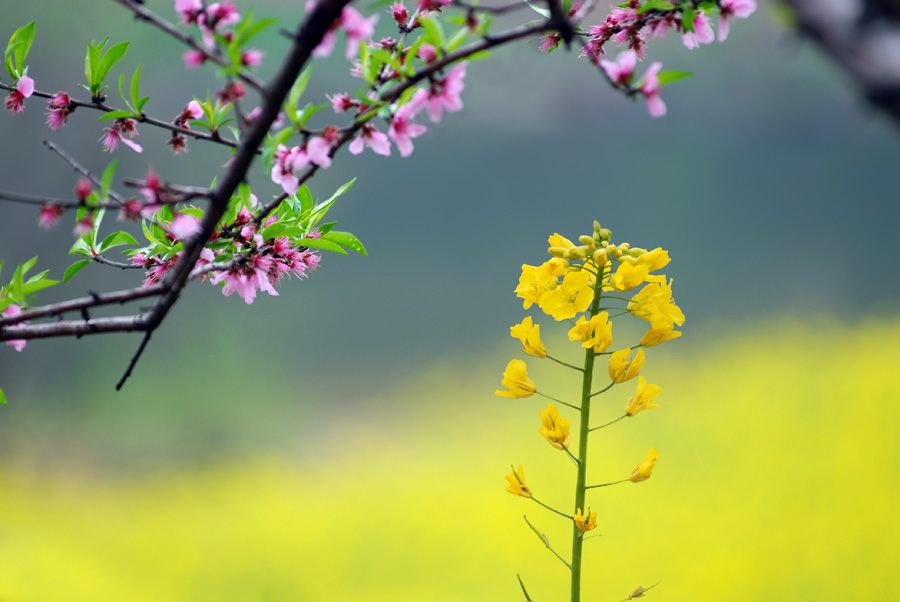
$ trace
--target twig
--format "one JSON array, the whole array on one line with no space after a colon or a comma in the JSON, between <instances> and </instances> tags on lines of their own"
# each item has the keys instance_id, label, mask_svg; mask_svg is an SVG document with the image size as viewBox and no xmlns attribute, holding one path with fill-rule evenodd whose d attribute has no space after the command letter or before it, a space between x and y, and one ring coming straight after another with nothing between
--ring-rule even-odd
<instances>
[{"instance_id":1,"label":"twig","mask_svg":"<svg viewBox=\"0 0 900 602\"><path fill-rule=\"evenodd\" d=\"M201 53L206 59L214 62L221 66L231 68L233 64L224 57L217 53L212 53L196 42L193 38L179 30L174 24L160 17L140 4L132 0L112 0L115 2L132 11L137 19L151 23L166 33L180 41L194 50ZM264 82L251 73L240 71L236 76L263 95L266 93Z\"/></svg>"},{"instance_id":2,"label":"twig","mask_svg":"<svg viewBox=\"0 0 900 602\"><path fill-rule=\"evenodd\" d=\"M154 331L150 328L145 334L138 348L132 357L125 372L115 386L116 391L120 390L132 372L138 360L141 356Z\"/></svg>"},{"instance_id":3,"label":"twig","mask_svg":"<svg viewBox=\"0 0 900 602\"><path fill-rule=\"evenodd\" d=\"M43 144L58 155L70 165L76 171L91 181L96 187L101 188L102 184L101 180L75 160L73 157L49 140L44 140ZM109 196L121 204L125 204L126 200L110 189Z\"/></svg>"}]
</instances>

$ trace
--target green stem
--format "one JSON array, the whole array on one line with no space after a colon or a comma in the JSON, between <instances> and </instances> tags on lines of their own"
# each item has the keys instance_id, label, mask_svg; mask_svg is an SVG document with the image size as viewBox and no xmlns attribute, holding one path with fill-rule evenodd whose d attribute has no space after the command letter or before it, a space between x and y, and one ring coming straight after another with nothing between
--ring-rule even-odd
<instances>
[{"instance_id":1,"label":"green stem","mask_svg":"<svg viewBox=\"0 0 900 602\"><path fill-rule=\"evenodd\" d=\"M589 429L590 432L609 426L629 416L630 415L626 414L610 422L600 426Z\"/></svg>"},{"instance_id":2,"label":"green stem","mask_svg":"<svg viewBox=\"0 0 900 602\"><path fill-rule=\"evenodd\" d=\"M549 359L557 363L562 365L573 369L580 372L584 370L580 367L575 366L562 361L555 358L549 355L546 355L547 359Z\"/></svg>"},{"instance_id":3,"label":"green stem","mask_svg":"<svg viewBox=\"0 0 900 602\"><path fill-rule=\"evenodd\" d=\"M585 353L582 388L581 411L579 430L578 469L575 493L575 510L579 509L586 510L585 505L588 441L592 379L595 353L593 348L586 348ZM580 602L583 534L573 520L572 566L570 602ZM591 318L597 314L600 306L602 286L602 278L598 278L595 284L595 294L590 311Z\"/></svg>"},{"instance_id":4,"label":"green stem","mask_svg":"<svg viewBox=\"0 0 900 602\"><path fill-rule=\"evenodd\" d=\"M567 447L562 448L568 455L576 464L580 464L579 460L569 451Z\"/></svg>"},{"instance_id":5,"label":"green stem","mask_svg":"<svg viewBox=\"0 0 900 602\"><path fill-rule=\"evenodd\" d=\"M532 500L547 509L551 511L564 517L569 520L573 520L573 517L565 514L547 505L535 498L531 497Z\"/></svg>"},{"instance_id":6,"label":"green stem","mask_svg":"<svg viewBox=\"0 0 900 602\"><path fill-rule=\"evenodd\" d=\"M560 404L564 405L576 410L580 410L580 408L576 406L560 400L542 393L539 391L535 390L535 394L536 394L556 402Z\"/></svg>"},{"instance_id":7,"label":"green stem","mask_svg":"<svg viewBox=\"0 0 900 602\"><path fill-rule=\"evenodd\" d=\"M590 397L592 397L603 393L607 391L613 386L617 383L613 381L606 387L596 392L591 394Z\"/></svg>"},{"instance_id":8,"label":"green stem","mask_svg":"<svg viewBox=\"0 0 900 602\"><path fill-rule=\"evenodd\" d=\"M624 479L619 481L601 484L589 486L586 487L586 489L596 488L608 486L623 483L628 481L628 479Z\"/></svg>"}]
</instances>

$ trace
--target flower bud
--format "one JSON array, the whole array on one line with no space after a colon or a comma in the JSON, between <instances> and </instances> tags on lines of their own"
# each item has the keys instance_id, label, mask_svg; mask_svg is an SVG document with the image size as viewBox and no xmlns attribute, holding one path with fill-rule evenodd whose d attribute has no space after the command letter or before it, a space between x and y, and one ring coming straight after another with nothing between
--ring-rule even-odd
<instances>
[{"instance_id":1,"label":"flower bud","mask_svg":"<svg viewBox=\"0 0 900 602\"><path fill-rule=\"evenodd\" d=\"M647 252L647 250L642 248L635 247L628 250L627 253L630 257L638 258Z\"/></svg>"},{"instance_id":2,"label":"flower bud","mask_svg":"<svg viewBox=\"0 0 900 602\"><path fill-rule=\"evenodd\" d=\"M637 258L627 254L624 254L618 259L621 264L629 263L627 264L636 265L638 261Z\"/></svg>"},{"instance_id":3,"label":"flower bud","mask_svg":"<svg viewBox=\"0 0 900 602\"><path fill-rule=\"evenodd\" d=\"M609 245L610 244L606 241L601 241L598 245L602 248L607 248Z\"/></svg>"},{"instance_id":4,"label":"flower bud","mask_svg":"<svg viewBox=\"0 0 900 602\"><path fill-rule=\"evenodd\" d=\"M594 220L593 225L594 231L595 233L599 233L601 231L601 227L599 222L596 220Z\"/></svg>"},{"instance_id":5,"label":"flower bud","mask_svg":"<svg viewBox=\"0 0 900 602\"><path fill-rule=\"evenodd\" d=\"M606 251L602 249L597 249L593 254L592 258L595 265L600 266L606 263L607 259Z\"/></svg>"},{"instance_id":6,"label":"flower bud","mask_svg":"<svg viewBox=\"0 0 900 602\"><path fill-rule=\"evenodd\" d=\"M602 228L598 230L598 234L600 235L602 241L603 240L609 241L611 238L611 231L608 229Z\"/></svg>"},{"instance_id":7,"label":"flower bud","mask_svg":"<svg viewBox=\"0 0 900 602\"><path fill-rule=\"evenodd\" d=\"M584 259L586 255L586 247L582 246L578 246L568 250L565 255L565 259Z\"/></svg>"},{"instance_id":8,"label":"flower bud","mask_svg":"<svg viewBox=\"0 0 900 602\"><path fill-rule=\"evenodd\" d=\"M592 236L582 235L577 239L584 245L590 245L594 244L594 239Z\"/></svg>"},{"instance_id":9,"label":"flower bud","mask_svg":"<svg viewBox=\"0 0 900 602\"><path fill-rule=\"evenodd\" d=\"M544 284L543 288L547 291L550 291L556 289L558 285L557 280L553 279Z\"/></svg>"},{"instance_id":10,"label":"flower bud","mask_svg":"<svg viewBox=\"0 0 900 602\"><path fill-rule=\"evenodd\" d=\"M619 245L618 246L623 252L629 250L630 248L630 244L626 242L624 243L622 243Z\"/></svg>"},{"instance_id":11,"label":"flower bud","mask_svg":"<svg viewBox=\"0 0 900 602\"><path fill-rule=\"evenodd\" d=\"M566 258L567 249L560 247L549 247L548 252L551 255L558 258Z\"/></svg>"}]
</instances>

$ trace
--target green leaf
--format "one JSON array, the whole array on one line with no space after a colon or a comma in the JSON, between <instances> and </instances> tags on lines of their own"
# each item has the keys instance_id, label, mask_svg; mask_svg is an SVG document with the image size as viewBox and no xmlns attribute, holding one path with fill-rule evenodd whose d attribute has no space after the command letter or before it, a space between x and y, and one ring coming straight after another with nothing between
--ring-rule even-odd
<instances>
[{"instance_id":1,"label":"green leaf","mask_svg":"<svg viewBox=\"0 0 900 602\"><path fill-rule=\"evenodd\" d=\"M115 119L132 117L132 112L128 111L120 110L116 110L103 114L98 120L98 122Z\"/></svg>"},{"instance_id":2,"label":"green leaf","mask_svg":"<svg viewBox=\"0 0 900 602\"><path fill-rule=\"evenodd\" d=\"M651 0L645 4L637 10L637 14L639 15L651 10L670 10L676 7L675 5L669 2L662 0Z\"/></svg>"},{"instance_id":3,"label":"green leaf","mask_svg":"<svg viewBox=\"0 0 900 602\"><path fill-rule=\"evenodd\" d=\"M346 183L339 188L330 198L320 205L320 207L331 203L336 199L342 195L354 185L356 178L353 178L352 180Z\"/></svg>"},{"instance_id":4,"label":"green leaf","mask_svg":"<svg viewBox=\"0 0 900 602\"><path fill-rule=\"evenodd\" d=\"M300 74L295 81L288 96L286 109L287 107L291 111L296 111L297 107L299 107L299 101L306 89L311 76L311 67L306 67Z\"/></svg>"},{"instance_id":5,"label":"green leaf","mask_svg":"<svg viewBox=\"0 0 900 602\"><path fill-rule=\"evenodd\" d=\"M0 388L0 403L5 406L9 406L8 405L5 395L2 390L2 388Z\"/></svg>"},{"instance_id":6,"label":"green leaf","mask_svg":"<svg viewBox=\"0 0 900 602\"><path fill-rule=\"evenodd\" d=\"M108 200L109 192L114 177L117 164L117 159L113 159L104 170L101 177L101 189L100 193L101 199L105 202Z\"/></svg>"},{"instance_id":7,"label":"green leaf","mask_svg":"<svg viewBox=\"0 0 900 602\"><path fill-rule=\"evenodd\" d=\"M329 223L321 224L317 225L316 229L319 233L323 235L327 233L332 231L337 222L327 222Z\"/></svg>"},{"instance_id":8,"label":"green leaf","mask_svg":"<svg viewBox=\"0 0 900 602\"><path fill-rule=\"evenodd\" d=\"M79 260L70 265L66 270L64 275L63 282L64 283L68 282L71 278L87 265L93 262L90 260Z\"/></svg>"},{"instance_id":9,"label":"green leaf","mask_svg":"<svg viewBox=\"0 0 900 602\"><path fill-rule=\"evenodd\" d=\"M93 254L89 245L83 238L79 237L73 244L69 251L69 255L80 255L88 257L93 257Z\"/></svg>"},{"instance_id":10,"label":"green leaf","mask_svg":"<svg viewBox=\"0 0 900 602\"><path fill-rule=\"evenodd\" d=\"M304 128L307 121L315 114L329 105L325 104L313 105L308 103L298 115L297 120L298 126L301 130Z\"/></svg>"},{"instance_id":11,"label":"green leaf","mask_svg":"<svg viewBox=\"0 0 900 602\"><path fill-rule=\"evenodd\" d=\"M426 32L426 36L429 38L429 42L436 48L444 47L444 34L439 19L433 17L425 18L421 15L418 18L419 23L421 23ZM546 15L549 19L549 10Z\"/></svg>"},{"instance_id":12,"label":"green leaf","mask_svg":"<svg viewBox=\"0 0 900 602\"><path fill-rule=\"evenodd\" d=\"M527 4L535 11L539 14L548 19L549 19L551 15L549 10L538 6L527 0L524 0L526 4Z\"/></svg>"},{"instance_id":13,"label":"green leaf","mask_svg":"<svg viewBox=\"0 0 900 602\"><path fill-rule=\"evenodd\" d=\"M123 57L129 46L129 42L121 42L110 47L101 58L95 76L95 84L101 84L105 79L110 69Z\"/></svg>"},{"instance_id":14,"label":"green leaf","mask_svg":"<svg viewBox=\"0 0 900 602\"><path fill-rule=\"evenodd\" d=\"M34 281L30 281L23 284L23 292L25 297L44 289L55 285L59 283L57 280L45 279Z\"/></svg>"},{"instance_id":15,"label":"green leaf","mask_svg":"<svg viewBox=\"0 0 900 602\"><path fill-rule=\"evenodd\" d=\"M265 228L261 234L264 240L269 240L274 238L303 236L306 233L301 228L280 222L277 222Z\"/></svg>"},{"instance_id":16,"label":"green leaf","mask_svg":"<svg viewBox=\"0 0 900 602\"><path fill-rule=\"evenodd\" d=\"M367 251L359 239L349 232L331 231L323 235L323 239L333 242L350 249L367 257Z\"/></svg>"},{"instance_id":17,"label":"green leaf","mask_svg":"<svg viewBox=\"0 0 900 602\"><path fill-rule=\"evenodd\" d=\"M20 76L24 74L25 60L32 44L35 32L35 23L33 21L17 29L14 33L10 41L10 46L13 46L11 53L15 65L15 69L19 73L11 73L11 76L16 79Z\"/></svg>"},{"instance_id":18,"label":"green leaf","mask_svg":"<svg viewBox=\"0 0 900 602\"><path fill-rule=\"evenodd\" d=\"M293 241L296 245L310 248L314 248L331 251L343 254L349 254L342 247L335 243L324 239L317 239L305 238L303 239L298 239Z\"/></svg>"},{"instance_id":19,"label":"green leaf","mask_svg":"<svg viewBox=\"0 0 900 602\"><path fill-rule=\"evenodd\" d=\"M296 197L299 202L299 212L295 208L295 213L302 215L313 210L313 200L310 192L307 186L304 183L298 190Z\"/></svg>"},{"instance_id":20,"label":"green leaf","mask_svg":"<svg viewBox=\"0 0 900 602\"><path fill-rule=\"evenodd\" d=\"M96 73L99 65L100 57L100 47L90 43L88 45L88 50L85 59L85 76L88 84L91 90L100 83L96 79Z\"/></svg>"},{"instance_id":21,"label":"green leaf","mask_svg":"<svg viewBox=\"0 0 900 602\"><path fill-rule=\"evenodd\" d=\"M133 236L126 232L122 231L123 232L116 232L109 235L100 243L98 250L101 254L107 250L117 246L128 245L138 245L138 243Z\"/></svg>"},{"instance_id":22,"label":"green leaf","mask_svg":"<svg viewBox=\"0 0 900 602\"><path fill-rule=\"evenodd\" d=\"M137 106L140 101L139 85L141 66L139 64L132 76L130 84L130 93L131 105L135 110L139 115L140 110Z\"/></svg>"},{"instance_id":23,"label":"green leaf","mask_svg":"<svg viewBox=\"0 0 900 602\"><path fill-rule=\"evenodd\" d=\"M682 22L683 32L686 33L695 31L694 27L694 23L697 13L696 8L692 5L690 5L682 11Z\"/></svg>"},{"instance_id":24,"label":"green leaf","mask_svg":"<svg viewBox=\"0 0 900 602\"><path fill-rule=\"evenodd\" d=\"M673 70L669 71L662 71L658 73L658 79L660 87L689 77L693 74L687 71L678 71Z\"/></svg>"}]
</instances>

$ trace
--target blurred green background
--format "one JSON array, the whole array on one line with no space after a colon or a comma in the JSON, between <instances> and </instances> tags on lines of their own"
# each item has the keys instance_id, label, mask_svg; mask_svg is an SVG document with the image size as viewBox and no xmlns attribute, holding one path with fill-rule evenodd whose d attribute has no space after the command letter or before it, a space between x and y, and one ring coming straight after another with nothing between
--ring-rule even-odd
<instances>
[{"instance_id":1,"label":"blurred green background","mask_svg":"<svg viewBox=\"0 0 900 602\"><path fill-rule=\"evenodd\" d=\"M421 138L411 158L344 155L310 184L320 198L354 176L360 178L331 214L366 243L369 258L327 256L311 279L283 283L279 298L259 297L252 307L207 286L191 286L157 335L122 393L112 391L139 339L135 335L31 342L22 354L0 348L0 382L12 405L0 411L0 601L113 600L519 600L518 572L537 601L566 600L566 573L520 519L524 512L566 555L569 527L528 501L503 493L509 463L524 464L529 484L542 500L568 508L571 466L537 436L539 400L505 400L492 396L508 359L522 356L507 330L525 315L512 292L522 264L543 262L548 234L586 234L596 218L621 242L670 249L677 301L688 317L683 338L650 351L643 375L664 388L659 409L600 432L591 466L597 481L621 479L652 445L662 454L652 479L592 493L601 536L586 543L586 599L619 600L637 586L662 582L649 596L665 600L896 599L898 437L898 387L893 377L900 358L900 282L895 254L898 217L896 165L900 139L885 119L871 113L814 49L776 24L771 6L736 24L728 42L688 51L672 36L651 46L650 59L695 75L663 90L670 114L660 121L612 91L575 53L540 54L534 43L515 46L469 66L464 113L450 115ZM180 47L109 2L34 0L2 6L0 36L37 19L37 39L28 63L39 90L75 92L88 39L132 40L120 72L142 62L149 113L167 120L216 82L211 71L184 71ZM0 188L68 197L76 177L40 144L48 136L97 172L107 164L94 114L80 109L56 135L45 129L42 103L30 100L23 116L0 115ZM148 161L169 181L206 186L228 156L219 148L192 141L187 156L171 158L161 133L141 127L145 155L119 150L120 177L143 177ZM0 206L0 258L9 266L37 254L57 278L69 263L69 223L49 233L33 228L34 210L6 203ZM40 302L136 284L135 275L90 265L67 286L48 290ZM346 65L338 56L316 65L309 100L352 88ZM576 388L564 371L528 358L539 387L566 395ZM300 16L295 2L259 1L256 14L281 16L290 29ZM274 34L258 42L268 53L262 74L270 73L288 42ZM612 418L633 389L627 385L601 404ZM260 196L277 192L259 169L250 182ZM148 7L172 19L172 3L150 1ZM391 33L384 13L380 33Z\"/></svg>"}]
</instances>

